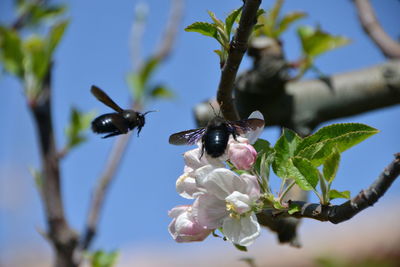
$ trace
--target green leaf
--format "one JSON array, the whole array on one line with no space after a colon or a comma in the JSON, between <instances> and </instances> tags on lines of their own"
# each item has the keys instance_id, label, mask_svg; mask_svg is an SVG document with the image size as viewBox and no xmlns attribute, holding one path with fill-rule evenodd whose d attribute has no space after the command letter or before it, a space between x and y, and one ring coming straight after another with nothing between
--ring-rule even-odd
<instances>
[{"instance_id":1,"label":"green leaf","mask_svg":"<svg viewBox=\"0 0 400 267\"><path fill-rule=\"evenodd\" d=\"M66 10L66 5L51 5L51 6L47 3L37 3L30 1L21 1L18 4L18 12L20 16L24 14L26 26L37 26L45 20L53 19L58 16L63 14Z\"/></svg>"},{"instance_id":2,"label":"green leaf","mask_svg":"<svg viewBox=\"0 0 400 267\"><path fill-rule=\"evenodd\" d=\"M99 250L95 252L90 256L91 260L91 266L94 267L111 267L115 265L118 258L119 253L117 251L107 252L106 252L102 250Z\"/></svg>"},{"instance_id":3,"label":"green leaf","mask_svg":"<svg viewBox=\"0 0 400 267\"><path fill-rule=\"evenodd\" d=\"M307 55L312 56L310 57L315 57L321 54L339 47L349 44L351 40L343 36L334 36L322 31L321 29L316 29L309 26L302 26L298 28L297 32L302 44L303 52Z\"/></svg>"},{"instance_id":4,"label":"green leaf","mask_svg":"<svg viewBox=\"0 0 400 267\"><path fill-rule=\"evenodd\" d=\"M225 20L225 27L227 35L227 36L231 36L230 35L232 31L232 27L237 18L240 16L242 10L242 6L241 8L233 10L227 17Z\"/></svg>"},{"instance_id":5,"label":"green leaf","mask_svg":"<svg viewBox=\"0 0 400 267\"><path fill-rule=\"evenodd\" d=\"M247 257L245 258L240 258L239 261L243 261L244 262L250 267L255 267L257 266L255 262L255 259L251 257Z\"/></svg>"},{"instance_id":6,"label":"green leaf","mask_svg":"<svg viewBox=\"0 0 400 267\"><path fill-rule=\"evenodd\" d=\"M302 139L294 132L288 129L284 129L282 134L276 143L274 147L275 152L276 152L274 161L272 165L274 171L279 177L284 178L288 178L288 170L290 163L288 159L295 155L294 154L298 145Z\"/></svg>"},{"instance_id":7,"label":"green leaf","mask_svg":"<svg viewBox=\"0 0 400 267\"><path fill-rule=\"evenodd\" d=\"M334 147L333 151L326 159L323 166L323 173L324 177L328 183L331 183L334 179L336 175L339 166L340 160L340 152L335 148Z\"/></svg>"},{"instance_id":8,"label":"green leaf","mask_svg":"<svg viewBox=\"0 0 400 267\"><path fill-rule=\"evenodd\" d=\"M275 34L278 38L283 32L285 32L290 25L299 20L307 16L308 15L304 12L296 11L287 14L282 18L278 24L278 26Z\"/></svg>"},{"instance_id":9,"label":"green leaf","mask_svg":"<svg viewBox=\"0 0 400 267\"><path fill-rule=\"evenodd\" d=\"M29 167L29 171L32 176L34 179L36 185L39 191L42 189L43 183L43 176L42 172L37 169L33 167Z\"/></svg>"},{"instance_id":10,"label":"green leaf","mask_svg":"<svg viewBox=\"0 0 400 267\"><path fill-rule=\"evenodd\" d=\"M34 76L38 83L42 82L48 70L50 62L49 55L46 50L46 45L45 40L41 37L37 35L32 35L24 41L23 45L24 59L24 72L25 72Z\"/></svg>"},{"instance_id":11,"label":"green leaf","mask_svg":"<svg viewBox=\"0 0 400 267\"><path fill-rule=\"evenodd\" d=\"M207 11L212 20L214 21L215 25L216 25L222 29L226 26L224 24L220 19L219 20L216 16L212 11Z\"/></svg>"},{"instance_id":12,"label":"green leaf","mask_svg":"<svg viewBox=\"0 0 400 267\"><path fill-rule=\"evenodd\" d=\"M66 6L61 5L57 6L52 6L48 7L41 5L33 5L31 9L27 20L27 24L30 26L35 26L39 24L44 20L48 19L52 19L62 14L66 11Z\"/></svg>"},{"instance_id":13,"label":"green leaf","mask_svg":"<svg viewBox=\"0 0 400 267\"><path fill-rule=\"evenodd\" d=\"M282 203L278 200L277 199L273 199L272 204L273 208L277 210L283 210L287 208L287 206L286 205L282 205Z\"/></svg>"},{"instance_id":14,"label":"green leaf","mask_svg":"<svg viewBox=\"0 0 400 267\"><path fill-rule=\"evenodd\" d=\"M141 67L137 73L133 72L128 74L126 78L127 82L133 93L134 97L136 101L141 101L146 92L145 92L148 87L148 84L151 77L154 73L160 62L158 58L154 57L150 57Z\"/></svg>"},{"instance_id":15,"label":"green leaf","mask_svg":"<svg viewBox=\"0 0 400 267\"><path fill-rule=\"evenodd\" d=\"M142 67L139 72L139 79L143 86L147 86L147 84L151 76L159 65L160 61L159 59L155 57L152 57L148 59Z\"/></svg>"},{"instance_id":16,"label":"green leaf","mask_svg":"<svg viewBox=\"0 0 400 267\"><path fill-rule=\"evenodd\" d=\"M133 72L129 73L128 73L126 77L126 81L135 99L141 99L144 94L145 88L142 84L137 73Z\"/></svg>"},{"instance_id":17,"label":"green leaf","mask_svg":"<svg viewBox=\"0 0 400 267\"><path fill-rule=\"evenodd\" d=\"M347 190L342 192L341 192L333 189L329 191L329 198L330 200L339 198L350 199L350 191Z\"/></svg>"},{"instance_id":18,"label":"green leaf","mask_svg":"<svg viewBox=\"0 0 400 267\"><path fill-rule=\"evenodd\" d=\"M244 252L247 252L247 247L236 244L233 244L235 247L237 249Z\"/></svg>"},{"instance_id":19,"label":"green leaf","mask_svg":"<svg viewBox=\"0 0 400 267\"><path fill-rule=\"evenodd\" d=\"M288 178L291 178L295 180L297 185L302 189L307 191L315 189L318 183L319 179L319 172L317 168L308 160L304 158L299 157L295 157L289 160L292 164L289 164L288 173Z\"/></svg>"},{"instance_id":20,"label":"green leaf","mask_svg":"<svg viewBox=\"0 0 400 267\"><path fill-rule=\"evenodd\" d=\"M276 1L273 7L268 15L268 18L270 22L270 26L271 24L274 29L277 24L277 22L280 11L283 4L283 0L276 0Z\"/></svg>"},{"instance_id":21,"label":"green leaf","mask_svg":"<svg viewBox=\"0 0 400 267\"><path fill-rule=\"evenodd\" d=\"M167 99L175 98L173 97L175 96L173 92L173 91L169 89L162 85L157 85L152 89L150 90L150 94L151 98L158 99L162 98Z\"/></svg>"},{"instance_id":22,"label":"green leaf","mask_svg":"<svg viewBox=\"0 0 400 267\"><path fill-rule=\"evenodd\" d=\"M257 10L256 17L258 18L266 13L266 11L264 9L260 8Z\"/></svg>"},{"instance_id":23,"label":"green leaf","mask_svg":"<svg viewBox=\"0 0 400 267\"><path fill-rule=\"evenodd\" d=\"M214 51L220 58L220 62L223 63L224 63L225 55L223 51L219 50L214 50Z\"/></svg>"},{"instance_id":24,"label":"green leaf","mask_svg":"<svg viewBox=\"0 0 400 267\"><path fill-rule=\"evenodd\" d=\"M378 132L378 130L367 125L356 123L344 123L342 124L334 124L322 128L312 135L304 139L299 145L296 150L295 155L310 159L315 166L323 164L326 158L331 154L334 147L337 147L339 152L343 152Z\"/></svg>"},{"instance_id":25,"label":"green leaf","mask_svg":"<svg viewBox=\"0 0 400 267\"><path fill-rule=\"evenodd\" d=\"M264 25L263 26L260 30L265 36L273 38L276 38L275 33L276 28L278 24L278 19L281 8L283 4L283 0L276 0L274 6L263 16L259 16L258 19L259 23Z\"/></svg>"},{"instance_id":26,"label":"green leaf","mask_svg":"<svg viewBox=\"0 0 400 267\"><path fill-rule=\"evenodd\" d=\"M68 20L64 20L51 27L47 40L47 47L49 55L51 56L62 38L69 23L69 21Z\"/></svg>"},{"instance_id":27,"label":"green leaf","mask_svg":"<svg viewBox=\"0 0 400 267\"><path fill-rule=\"evenodd\" d=\"M269 151L272 149L273 149L268 141L260 138L253 144L253 146L258 153L261 153Z\"/></svg>"},{"instance_id":28,"label":"green leaf","mask_svg":"<svg viewBox=\"0 0 400 267\"><path fill-rule=\"evenodd\" d=\"M262 24L258 24L254 26L253 31L254 32L258 32L258 30L262 29L264 25Z\"/></svg>"},{"instance_id":29,"label":"green leaf","mask_svg":"<svg viewBox=\"0 0 400 267\"><path fill-rule=\"evenodd\" d=\"M288 215L289 214L291 215L297 212L301 211L301 207L299 205L292 203L290 203L288 211Z\"/></svg>"},{"instance_id":30,"label":"green leaf","mask_svg":"<svg viewBox=\"0 0 400 267\"><path fill-rule=\"evenodd\" d=\"M275 155L275 151L267 140L261 139L259 138L253 146L258 153L255 165L254 164L254 169L264 178L268 179L270 174L270 167L272 163L274 160Z\"/></svg>"},{"instance_id":31,"label":"green leaf","mask_svg":"<svg viewBox=\"0 0 400 267\"><path fill-rule=\"evenodd\" d=\"M196 32L202 34L206 36L209 36L214 38L217 39L217 29L215 24L208 23L204 22L196 22L192 24L185 28L185 31L190 32Z\"/></svg>"},{"instance_id":32,"label":"green leaf","mask_svg":"<svg viewBox=\"0 0 400 267\"><path fill-rule=\"evenodd\" d=\"M86 137L83 132L87 130L90 126L91 122L96 114L93 111L91 112L84 113L75 108L71 108L70 117L70 121L65 131L67 138L67 148L69 149L73 148L77 146L83 142L86 141Z\"/></svg>"},{"instance_id":33,"label":"green leaf","mask_svg":"<svg viewBox=\"0 0 400 267\"><path fill-rule=\"evenodd\" d=\"M4 69L10 73L17 76L17 77L22 78L24 74L23 69L23 60L22 43L20 37L17 32L7 28L0 26L0 61L3 65Z\"/></svg>"}]
</instances>

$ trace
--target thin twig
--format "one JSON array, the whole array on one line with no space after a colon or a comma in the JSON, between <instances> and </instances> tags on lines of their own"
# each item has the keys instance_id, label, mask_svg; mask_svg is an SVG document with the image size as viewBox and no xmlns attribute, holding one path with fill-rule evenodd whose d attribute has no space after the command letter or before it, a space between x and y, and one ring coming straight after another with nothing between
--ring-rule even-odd
<instances>
[{"instance_id":1,"label":"thin twig","mask_svg":"<svg viewBox=\"0 0 400 267\"><path fill-rule=\"evenodd\" d=\"M86 225L79 245L78 257L80 257L81 253L89 248L96 233L96 231L106 195L115 176L116 171L118 167L129 142L131 134L127 134L119 137L115 143L103 173L99 179L95 190L93 194L91 204L88 213ZM170 28L178 28L180 21L181 16L183 3L183 0L175 0L171 7L173 11L170 18L166 32L163 40L161 40L162 46L161 44L160 49L155 52L155 55L159 57L160 60L165 60L167 55L169 54L172 48L173 40L176 36L176 30ZM134 110L141 110L138 101L132 105Z\"/></svg>"},{"instance_id":2,"label":"thin twig","mask_svg":"<svg viewBox=\"0 0 400 267\"><path fill-rule=\"evenodd\" d=\"M340 205L323 205L319 203L309 203L301 201L291 201L292 204L298 205L301 209L300 211L293 214L292 216L299 218L303 218L303 217L315 219L321 221L328 221L337 224L349 220L360 212L369 207L374 205L385 193L400 174L400 153L395 154L395 158L384 170L369 188L360 192L356 197ZM289 215L284 213L284 216L291 216Z\"/></svg>"},{"instance_id":3,"label":"thin twig","mask_svg":"<svg viewBox=\"0 0 400 267\"><path fill-rule=\"evenodd\" d=\"M161 61L166 59L172 50L172 48L178 32L179 26L181 23L183 14L184 4L184 0L173 0L171 9L170 18L167 24L162 41L158 44L160 44L154 55L154 57Z\"/></svg>"},{"instance_id":4,"label":"thin twig","mask_svg":"<svg viewBox=\"0 0 400 267\"><path fill-rule=\"evenodd\" d=\"M384 30L379 23L376 17L373 9L369 1L370 0L354 0L355 5L357 9L358 15L363 28L366 33L379 48L384 55L388 58L393 59L400 59L400 44L392 39Z\"/></svg>"},{"instance_id":5,"label":"thin twig","mask_svg":"<svg viewBox=\"0 0 400 267\"><path fill-rule=\"evenodd\" d=\"M82 236L80 247L82 250L86 250L90 245L93 239L96 234L97 225L99 220L100 214L102 210L104 201L107 193L115 176L116 171L125 152L130 139L131 133L120 136L116 141L109 156L106 166L103 173L99 179L95 190L93 194L90 208L87 219L85 231Z\"/></svg>"},{"instance_id":6,"label":"thin twig","mask_svg":"<svg viewBox=\"0 0 400 267\"><path fill-rule=\"evenodd\" d=\"M261 3L261 0L245 0L243 6L242 13L236 33L230 44L230 48L226 62L222 69L220 82L218 87L217 98L219 104L220 104L222 113L227 120L238 120L239 116L235 106L234 105L232 96L233 88L236 77L242 58L248 47L248 40L251 33L256 22L256 17L257 11Z\"/></svg>"},{"instance_id":7,"label":"thin twig","mask_svg":"<svg viewBox=\"0 0 400 267\"><path fill-rule=\"evenodd\" d=\"M133 69L138 69L142 65L141 48L143 36L144 31L148 13L148 6L145 2L141 2L136 5L135 9L134 20L131 30L130 51L131 51L132 63Z\"/></svg>"}]
</instances>

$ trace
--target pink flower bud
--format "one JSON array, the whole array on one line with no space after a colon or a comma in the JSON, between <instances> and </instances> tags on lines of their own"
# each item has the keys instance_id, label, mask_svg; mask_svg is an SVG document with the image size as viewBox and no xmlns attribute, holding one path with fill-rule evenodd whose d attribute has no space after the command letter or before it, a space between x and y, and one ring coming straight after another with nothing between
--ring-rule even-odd
<instances>
[{"instance_id":1,"label":"pink flower bud","mask_svg":"<svg viewBox=\"0 0 400 267\"><path fill-rule=\"evenodd\" d=\"M168 215L173 218L172 222L169 225L169 232L176 242L187 242L202 241L213 231L205 228L198 223L192 215L192 206L188 205L181 205L183 206L178 206L169 211Z\"/></svg>"},{"instance_id":2,"label":"pink flower bud","mask_svg":"<svg viewBox=\"0 0 400 267\"><path fill-rule=\"evenodd\" d=\"M253 146L245 142L242 143L232 142L229 146L228 156L230 160L230 161L237 169L242 170L248 170L252 167L255 162L257 157L257 153Z\"/></svg>"}]
</instances>

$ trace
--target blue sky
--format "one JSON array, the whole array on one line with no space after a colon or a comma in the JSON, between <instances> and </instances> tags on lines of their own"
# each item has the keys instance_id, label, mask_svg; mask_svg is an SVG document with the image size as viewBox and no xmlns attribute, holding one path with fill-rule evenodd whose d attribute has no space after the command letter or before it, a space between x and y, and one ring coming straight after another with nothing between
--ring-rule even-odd
<instances>
[{"instance_id":1,"label":"blue sky","mask_svg":"<svg viewBox=\"0 0 400 267\"><path fill-rule=\"evenodd\" d=\"M155 81L165 82L178 96L172 101L159 101L150 103L145 109L156 109L160 112L150 114L139 138L134 135L107 200L94 247L111 249L143 243L161 243L175 246L167 231L169 220L166 213L172 206L188 203L175 192L175 182L183 167L182 153L191 148L168 145L168 137L171 133L195 127L191 109L194 105L215 95L220 76L218 58L212 51L218 48L216 41L196 34L183 32L184 27L195 21L209 20L206 10L211 10L221 17L240 6L243 1L191 1L186 3L184 18L172 55L155 75ZM65 143L64 128L67 123L70 106L76 106L83 110L96 109L99 114L111 111L90 94L90 85L95 84L102 88L122 107L128 107L128 89L124 77L132 66L129 50L129 40L135 5L139 1L83 1L73 0L68 2L71 23L55 56L53 107L57 141L60 147ZM0 138L0 251L29 243L44 246L45 242L35 229L44 227L42 207L28 171L29 166L39 167L38 150L33 122L26 106L20 85L16 79L5 74L0 75L0 88L2 127ZM287 0L282 11L304 10L310 15L296 25L320 25L326 31L350 37L353 42L349 45L326 54L317 60L317 65L324 72L330 74L358 69L381 63L386 60L361 30L352 2L347 0L333 1ZM396 106L336 121L334 122L361 122L380 129L380 133L344 154L334 187L340 190L349 189L353 195L370 184L391 160L394 153L400 151L400 144L398 140L400 107ZM89 132L89 141L70 153L62 164L63 186L67 215L73 227L81 231L87 210L91 191L104 165L115 138L104 140ZM143 43L143 57L150 54L158 44L168 15L169 1L148 0L149 16ZM396 40L399 35L399 22L400 2L394 0L380 1L374 0L373 4L384 28ZM288 59L296 59L301 50L293 26L283 37ZM0 23L8 23L13 17L13 6L11 0L0 1ZM399 197L400 183L396 182L382 201L390 201ZM278 136L278 129L272 128L265 131L263 137L274 143ZM251 64L246 58L240 69L244 70ZM267 9L273 1L263 1L262 7Z\"/></svg>"}]
</instances>

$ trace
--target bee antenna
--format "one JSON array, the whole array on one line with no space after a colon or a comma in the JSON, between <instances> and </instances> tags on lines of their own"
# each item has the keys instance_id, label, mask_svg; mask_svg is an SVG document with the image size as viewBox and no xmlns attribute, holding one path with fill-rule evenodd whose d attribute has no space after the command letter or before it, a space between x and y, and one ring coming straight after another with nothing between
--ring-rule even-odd
<instances>
[{"instance_id":1,"label":"bee antenna","mask_svg":"<svg viewBox=\"0 0 400 267\"><path fill-rule=\"evenodd\" d=\"M218 114L218 116L223 117L221 114L222 106L223 106L223 102L221 100L220 108Z\"/></svg>"},{"instance_id":2,"label":"bee antenna","mask_svg":"<svg viewBox=\"0 0 400 267\"><path fill-rule=\"evenodd\" d=\"M145 115L149 113L156 112L158 112L158 110L150 110L152 111L148 111L144 113L142 114Z\"/></svg>"},{"instance_id":3,"label":"bee antenna","mask_svg":"<svg viewBox=\"0 0 400 267\"><path fill-rule=\"evenodd\" d=\"M209 101L208 103L212 109L215 116L219 116L216 112L213 106Z\"/></svg>"}]
</instances>

